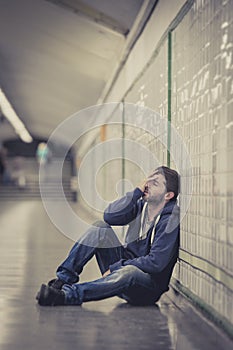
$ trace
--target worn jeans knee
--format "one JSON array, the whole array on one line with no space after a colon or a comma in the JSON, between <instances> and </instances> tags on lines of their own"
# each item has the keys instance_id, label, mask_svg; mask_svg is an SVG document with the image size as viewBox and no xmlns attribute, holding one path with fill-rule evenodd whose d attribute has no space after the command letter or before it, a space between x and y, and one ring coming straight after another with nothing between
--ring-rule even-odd
<instances>
[{"instance_id":1,"label":"worn jeans knee","mask_svg":"<svg viewBox=\"0 0 233 350\"><path fill-rule=\"evenodd\" d=\"M153 286L152 285L152 281L150 275L145 273L137 267L133 265L126 265L128 266L124 266L117 270L115 272L119 274L120 277L124 277L123 276L128 279L131 283L129 284L133 285L135 283L139 283L149 285Z\"/></svg>"},{"instance_id":2,"label":"worn jeans knee","mask_svg":"<svg viewBox=\"0 0 233 350\"><path fill-rule=\"evenodd\" d=\"M96 221L87 231L79 241L79 243L88 246L98 248L110 248L119 247L121 244L116 234L113 230L111 226L103 221Z\"/></svg>"},{"instance_id":3,"label":"worn jeans knee","mask_svg":"<svg viewBox=\"0 0 233 350\"><path fill-rule=\"evenodd\" d=\"M97 227L107 229L107 228L111 228L111 226L109 224L102 220L97 220L99 221L94 222L92 225Z\"/></svg>"}]
</instances>

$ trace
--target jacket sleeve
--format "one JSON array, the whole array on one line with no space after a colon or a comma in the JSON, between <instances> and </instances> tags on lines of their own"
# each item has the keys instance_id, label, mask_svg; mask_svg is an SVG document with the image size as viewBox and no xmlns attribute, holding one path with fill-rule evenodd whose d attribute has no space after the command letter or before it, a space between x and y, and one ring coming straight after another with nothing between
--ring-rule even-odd
<instances>
[{"instance_id":1,"label":"jacket sleeve","mask_svg":"<svg viewBox=\"0 0 233 350\"><path fill-rule=\"evenodd\" d=\"M134 191L126 193L126 195L110 204L106 209L104 213L104 221L110 225L117 226L125 225L129 224L132 220L134 220L137 215L138 209L138 200L142 197L143 193L138 187Z\"/></svg>"},{"instance_id":2,"label":"jacket sleeve","mask_svg":"<svg viewBox=\"0 0 233 350\"><path fill-rule=\"evenodd\" d=\"M167 220L163 220L163 223L157 224L156 233L152 246L148 255L132 259L126 260L122 259L117 262L109 266L111 272L118 269L122 266L133 265L137 267L146 273L152 274L156 274L161 272L168 264L173 256L176 248L177 247L176 243L178 238L179 232L179 224L171 231L167 230L169 218Z\"/></svg>"}]
</instances>

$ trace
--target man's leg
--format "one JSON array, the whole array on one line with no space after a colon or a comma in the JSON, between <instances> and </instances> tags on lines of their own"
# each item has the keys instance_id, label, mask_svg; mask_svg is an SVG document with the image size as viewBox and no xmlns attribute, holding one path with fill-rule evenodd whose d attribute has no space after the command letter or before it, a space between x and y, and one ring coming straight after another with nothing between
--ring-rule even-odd
<instances>
[{"instance_id":1,"label":"man's leg","mask_svg":"<svg viewBox=\"0 0 233 350\"><path fill-rule=\"evenodd\" d=\"M59 294L54 294L53 290L49 291L49 286L43 293L39 302L40 305L48 306L53 305L80 305L84 302L104 299L109 297L118 296L133 304L145 305L148 304L153 304L159 299L157 287L149 274L145 273L136 267L131 265L129 265L116 270L107 276L94 281L83 283L70 285L66 284L62 287L62 290L57 292Z\"/></svg>"},{"instance_id":2,"label":"man's leg","mask_svg":"<svg viewBox=\"0 0 233 350\"><path fill-rule=\"evenodd\" d=\"M100 221L93 224L87 231L79 241L75 243L69 254L67 258L58 268L56 273L58 279L65 283L72 284L78 282L80 273L82 272L83 268L88 261L95 255L101 271L103 273L108 269L109 265L115 262L121 258L124 250L122 246L115 233L109 225L104 222Z\"/></svg>"}]
</instances>

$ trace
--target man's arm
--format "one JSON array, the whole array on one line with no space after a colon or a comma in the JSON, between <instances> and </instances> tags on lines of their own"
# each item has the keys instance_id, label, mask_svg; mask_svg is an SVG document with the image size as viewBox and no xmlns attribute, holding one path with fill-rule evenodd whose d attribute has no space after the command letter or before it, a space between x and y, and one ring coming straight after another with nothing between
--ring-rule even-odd
<instances>
[{"instance_id":1,"label":"man's arm","mask_svg":"<svg viewBox=\"0 0 233 350\"><path fill-rule=\"evenodd\" d=\"M137 215L139 206L138 201L142 196L143 192L138 186L134 191L126 193L126 195L110 204L109 205L106 209L104 213L104 221L108 223L110 225L118 226L125 225L129 224L132 220L134 220Z\"/></svg>"}]
</instances>

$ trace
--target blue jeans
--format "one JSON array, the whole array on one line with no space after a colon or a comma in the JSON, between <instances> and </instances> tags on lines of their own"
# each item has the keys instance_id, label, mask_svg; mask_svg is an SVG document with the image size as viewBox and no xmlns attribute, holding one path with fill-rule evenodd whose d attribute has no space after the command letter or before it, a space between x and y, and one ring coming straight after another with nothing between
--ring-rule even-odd
<instances>
[{"instance_id":1,"label":"blue jeans","mask_svg":"<svg viewBox=\"0 0 233 350\"><path fill-rule=\"evenodd\" d=\"M149 274L145 273L133 265L124 266L108 275L93 281L82 283L77 283L79 279L79 275L82 271L86 263L95 255L102 274L109 269L110 265L123 258L128 259L130 258L126 249L120 243L116 235L110 226L103 222L96 222L72 248L67 258L57 269L57 277L66 283L62 289L65 293L65 303L68 305L80 305L84 302L88 301L99 300L114 296L118 296L126 300L130 303L140 305L153 304L159 299L160 294L154 281Z\"/></svg>"}]
</instances>

